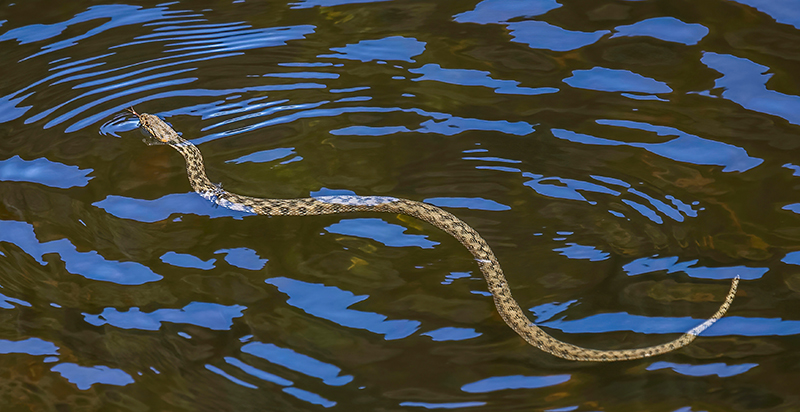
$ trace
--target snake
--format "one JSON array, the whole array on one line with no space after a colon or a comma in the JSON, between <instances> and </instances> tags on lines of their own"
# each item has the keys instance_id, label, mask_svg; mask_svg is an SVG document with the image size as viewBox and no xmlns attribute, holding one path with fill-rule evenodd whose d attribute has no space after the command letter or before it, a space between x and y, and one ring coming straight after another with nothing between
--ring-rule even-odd
<instances>
[{"instance_id":1,"label":"snake","mask_svg":"<svg viewBox=\"0 0 800 412\"><path fill-rule=\"evenodd\" d=\"M201 152L194 144L183 138L169 125L156 115L135 112L132 107L128 111L137 117L141 131L149 138L144 140L150 144L166 144L182 155L185 160L188 179L193 190L202 197L222 207L237 211L269 216L306 216L364 212L377 212L406 215L428 223L450 235L457 240L471 253L484 277L498 313L506 324L529 344L545 352L564 359L576 361L605 362L641 359L673 351L689 344L702 332L713 324L727 312L735 297L739 281L738 275L733 278L730 289L723 303L711 317L674 340L654 346L633 349L607 350L585 348L559 340L531 322L512 295L510 288L498 261L489 245L475 229L451 213L433 205L417 201L387 196L335 195L288 199L259 198L242 195L223 190L221 184L215 184L208 178Z\"/></svg>"}]
</instances>

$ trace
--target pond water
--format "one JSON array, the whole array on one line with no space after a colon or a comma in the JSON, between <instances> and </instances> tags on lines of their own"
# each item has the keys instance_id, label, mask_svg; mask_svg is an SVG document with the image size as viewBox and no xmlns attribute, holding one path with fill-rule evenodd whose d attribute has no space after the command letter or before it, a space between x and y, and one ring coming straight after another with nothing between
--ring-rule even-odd
<instances>
[{"instance_id":1,"label":"pond water","mask_svg":"<svg viewBox=\"0 0 800 412\"><path fill-rule=\"evenodd\" d=\"M3 411L255 411L374 410L707 411L800 409L797 388L800 336L800 159L800 9L790 0L633 1L371 0L215 1L188 2L19 1L0 5L0 315L0 403ZM627 349L664 343L700 323L718 309L735 275L743 280L729 313L686 348L652 358L614 363L569 362L531 347L500 319L474 258L455 239L431 225L403 215L368 213L270 218L217 207L191 191L182 157L167 145L145 145L130 107L162 117L203 152L210 179L229 191L257 197L282 198L351 194L405 198L441 206L474 227L494 249L517 300L533 322L564 341L598 349Z\"/></svg>"}]
</instances>

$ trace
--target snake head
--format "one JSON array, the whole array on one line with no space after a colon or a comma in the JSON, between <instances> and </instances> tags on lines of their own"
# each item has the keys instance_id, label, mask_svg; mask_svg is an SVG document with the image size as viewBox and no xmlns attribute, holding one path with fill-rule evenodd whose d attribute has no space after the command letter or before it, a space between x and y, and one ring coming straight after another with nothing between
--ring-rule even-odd
<instances>
[{"instance_id":1,"label":"snake head","mask_svg":"<svg viewBox=\"0 0 800 412\"><path fill-rule=\"evenodd\" d=\"M158 144L170 144L179 143L181 139L176 131L160 118L154 115L145 113L137 113L132 107L127 110L138 118L139 122L139 127L142 132L149 139L145 139L145 143L149 145Z\"/></svg>"}]
</instances>

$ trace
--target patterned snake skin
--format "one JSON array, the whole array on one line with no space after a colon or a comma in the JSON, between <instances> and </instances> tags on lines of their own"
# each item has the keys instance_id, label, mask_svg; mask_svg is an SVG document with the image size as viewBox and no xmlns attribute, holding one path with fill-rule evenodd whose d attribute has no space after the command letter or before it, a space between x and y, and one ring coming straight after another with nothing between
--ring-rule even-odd
<instances>
[{"instance_id":1,"label":"patterned snake skin","mask_svg":"<svg viewBox=\"0 0 800 412\"><path fill-rule=\"evenodd\" d=\"M381 212L408 215L429 223L451 235L466 247L474 257L485 278L499 314L508 325L530 344L544 351L561 358L578 361L617 361L638 359L661 354L683 347L691 342L703 331L724 315L733 301L738 285L739 277L734 278L724 302L713 316L673 341L660 345L637 349L613 350L600 350L584 348L555 339L530 321L513 297L498 261L486 241L470 226L449 212L428 204L400 198L377 196L322 196L314 198L290 199L255 198L228 192L211 182L206 175L202 155L195 145L179 136L174 130L157 116L137 113L131 107L130 112L138 117L141 129L158 143L167 144L176 150L185 158L189 181L193 189L204 198L229 209L269 216L286 215L304 216L358 212Z\"/></svg>"}]
</instances>

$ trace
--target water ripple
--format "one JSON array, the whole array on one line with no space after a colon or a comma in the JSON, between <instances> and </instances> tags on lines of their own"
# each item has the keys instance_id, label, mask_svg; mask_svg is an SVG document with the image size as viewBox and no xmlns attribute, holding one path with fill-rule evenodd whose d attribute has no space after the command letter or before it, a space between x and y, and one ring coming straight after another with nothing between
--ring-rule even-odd
<instances>
[{"instance_id":1,"label":"water ripple","mask_svg":"<svg viewBox=\"0 0 800 412\"><path fill-rule=\"evenodd\" d=\"M791 341L800 331L795 315L800 211L795 187L800 168L793 159L800 108L792 63L798 59L798 13L784 1L734 0L676 13L647 1L599 3L488 0L460 3L359 0L299 0L261 4L240 1L204 5L171 2L150 6L74 2L46 10L24 2L1 5L0 46L6 57L5 83L0 84L0 218L0 312L9 319L0 346L7 377L3 395L36 410L109 408L110 402L151 408L237 408L379 410L402 408L503 410L513 403L527 410L634 410L638 399L662 399L666 410L792 408L792 393L758 371L792 370ZM703 334L713 338L675 353L683 362L642 362L640 367L604 368L574 364L575 374L535 373L563 363L526 345L499 319L480 273L457 242L421 223L391 214L269 219L216 207L188 190L182 158L172 150L141 145L129 107L160 116L203 150L210 178L263 197L398 196L448 208L482 234L499 256L520 305L542 326L600 341L624 334L679 334L699 323L710 302L680 318L661 306L628 311L627 302L654 301L643 286L665 276L692 280L678 300L711 301L736 274L746 281L729 314ZM635 375L655 377L666 384L636 387L623 394L614 384ZM701 401L673 391L689 378L705 396ZM574 299L576 288L613 287L631 285ZM722 359L703 364L706 351ZM759 363L731 362L748 355ZM734 388L742 396L724 398Z\"/></svg>"},{"instance_id":2,"label":"water ripple","mask_svg":"<svg viewBox=\"0 0 800 412\"><path fill-rule=\"evenodd\" d=\"M678 161L701 165L713 165L724 166L723 172L741 172L749 170L763 163L763 159L752 157L742 148L728 144L706 139L686 133L671 127L657 126L640 122L621 120L597 120L598 124L642 130L652 132L660 136L676 136L675 138L659 143L622 142L593 136L562 129L552 129L553 134L557 137L562 139L585 144L594 145L627 146L641 148L649 152Z\"/></svg>"},{"instance_id":3,"label":"water ripple","mask_svg":"<svg viewBox=\"0 0 800 412\"><path fill-rule=\"evenodd\" d=\"M655 362L647 367L647 370L653 370L670 369L680 374L688 376L708 376L715 375L719 377L728 377L742 374L759 365L755 363L748 363L733 365L728 365L724 363L717 363L701 365L680 364L660 361L661 362Z\"/></svg>"},{"instance_id":4,"label":"water ripple","mask_svg":"<svg viewBox=\"0 0 800 412\"><path fill-rule=\"evenodd\" d=\"M539 388L561 384L568 381L572 378L571 375L533 376L513 375L515 376L495 376L467 384L462 386L461 390L470 393L483 393L501 390L518 389L528 389Z\"/></svg>"},{"instance_id":5,"label":"water ripple","mask_svg":"<svg viewBox=\"0 0 800 412\"><path fill-rule=\"evenodd\" d=\"M340 375L341 369L335 366L320 361L313 358L296 352L290 349L282 348L272 344L257 342L252 342L246 344L241 348L242 352L258 357L307 375L321 379L325 384L333 386L339 386L347 384L353 380L353 376L349 375Z\"/></svg>"},{"instance_id":6,"label":"water ripple","mask_svg":"<svg viewBox=\"0 0 800 412\"><path fill-rule=\"evenodd\" d=\"M439 242L429 241L425 235L415 235L404 233L408 228L397 225L388 223L381 219L373 218L362 218L358 219L343 219L333 225L326 227L327 232L345 235L369 238L388 246L397 247L415 246L426 249L433 248Z\"/></svg>"},{"instance_id":7,"label":"water ripple","mask_svg":"<svg viewBox=\"0 0 800 412\"><path fill-rule=\"evenodd\" d=\"M213 303L193 302L180 309L160 309L150 312L143 312L137 307L133 307L126 311L120 311L114 308L106 308L99 314L95 315L87 313L83 313L85 321L95 326L101 326L107 324L123 329L152 330L159 330L163 322L194 325L214 330L229 330L235 318L242 317L242 312L246 307L239 305L226 306Z\"/></svg>"},{"instance_id":8,"label":"water ripple","mask_svg":"<svg viewBox=\"0 0 800 412\"><path fill-rule=\"evenodd\" d=\"M42 184L47 186L65 189L73 187L82 187L87 185L92 178L87 176L93 171L91 169L85 170L75 166L71 166L55 162L50 161L44 158L40 158L29 161L24 160L17 156L12 157L12 158L0 161L0 181L27 182Z\"/></svg>"},{"instance_id":9,"label":"water ripple","mask_svg":"<svg viewBox=\"0 0 800 412\"><path fill-rule=\"evenodd\" d=\"M564 79L564 82L573 87L602 91L615 92L625 91L629 92L650 93L654 94L661 93L669 93L673 90L665 83L649 78L645 77L627 70L616 70L597 67L587 70L578 70L574 71L571 77Z\"/></svg>"},{"instance_id":10,"label":"water ripple","mask_svg":"<svg viewBox=\"0 0 800 412\"><path fill-rule=\"evenodd\" d=\"M755 63L745 58L710 52L706 52L701 59L703 63L724 75L715 81L715 87L723 87L722 97L741 105L745 108L781 117L794 124L800 124L800 96L786 94L767 89L766 84L772 75L767 73L769 67Z\"/></svg>"},{"instance_id":11,"label":"water ripple","mask_svg":"<svg viewBox=\"0 0 800 412\"><path fill-rule=\"evenodd\" d=\"M425 51L425 43L412 38L397 36L394 36L376 40L365 40L355 44L349 44L344 47L332 48L330 49L338 54L327 54L316 56L319 58L330 58L352 60L357 60L362 62L377 61L398 61L415 62L412 58L421 54Z\"/></svg>"},{"instance_id":12,"label":"water ripple","mask_svg":"<svg viewBox=\"0 0 800 412\"><path fill-rule=\"evenodd\" d=\"M476 23L480 24L499 23L505 22L516 17L532 17L544 14L563 6L554 0L546 0L530 2L510 2L503 0L483 0L475 6L473 10L458 14L454 16L454 20L460 23Z\"/></svg>"},{"instance_id":13,"label":"water ripple","mask_svg":"<svg viewBox=\"0 0 800 412\"><path fill-rule=\"evenodd\" d=\"M94 20L109 20L104 23L80 35L43 46L41 51L26 57L23 61L69 47L77 45L79 41L88 39L115 28L128 25L138 25L144 23L179 17L183 18L200 15L179 11L170 11L166 7L144 8L135 6L115 4L117 5L96 5L66 21L50 24L34 24L13 29L8 31L0 36L0 41L16 40L21 44L40 42L58 36L70 26Z\"/></svg>"},{"instance_id":14,"label":"water ripple","mask_svg":"<svg viewBox=\"0 0 800 412\"><path fill-rule=\"evenodd\" d=\"M149 223L164 220L175 214L192 214L214 218L225 217L232 217L236 219L241 219L245 216L253 214L216 207L192 191L191 193L178 193L167 195L157 199L151 200L140 199L111 195L100 201L94 203L93 205L104 210L108 213L119 218L128 219Z\"/></svg>"},{"instance_id":15,"label":"water ripple","mask_svg":"<svg viewBox=\"0 0 800 412\"><path fill-rule=\"evenodd\" d=\"M387 316L376 313L349 309L349 306L367 299L369 296L358 296L334 286L326 286L322 284L309 283L287 278L282 277L267 279L266 283L276 286L283 293L289 295L288 304L299 308L311 315L326 319L346 327L367 330L374 333L384 335L386 340L402 339L414 333L420 327L420 322L412 320L387 320Z\"/></svg>"},{"instance_id":16,"label":"water ripple","mask_svg":"<svg viewBox=\"0 0 800 412\"><path fill-rule=\"evenodd\" d=\"M122 370L108 367L103 365L88 367L81 366L73 363L61 363L51 368L52 371L57 372L63 376L70 382L74 384L81 390L88 390L95 384L99 383L119 386L123 386L134 383L134 378Z\"/></svg>"},{"instance_id":17,"label":"water ripple","mask_svg":"<svg viewBox=\"0 0 800 412\"><path fill-rule=\"evenodd\" d=\"M29 338L24 340L14 341L0 339L0 353L3 354L22 353L34 356L51 355L58 355L59 348L54 343L37 338Z\"/></svg>"},{"instance_id":18,"label":"water ripple","mask_svg":"<svg viewBox=\"0 0 800 412\"><path fill-rule=\"evenodd\" d=\"M650 36L662 40L672 42L682 43L688 46L696 44L702 40L709 33L709 29L701 24L689 24L675 18L669 17L658 17L640 21L630 25L616 27L616 33L611 37L640 36Z\"/></svg>"},{"instance_id":19,"label":"water ripple","mask_svg":"<svg viewBox=\"0 0 800 412\"><path fill-rule=\"evenodd\" d=\"M153 272L150 268L137 262L107 260L95 251L81 252L67 239L54 240L47 242L39 242L33 230L33 226L25 222L9 221L0 220L0 241L12 242L37 261L40 265L45 265L44 255L50 253L58 253L64 261L67 271L90 279L116 283L122 285L139 285L160 280L162 276Z\"/></svg>"},{"instance_id":20,"label":"water ripple","mask_svg":"<svg viewBox=\"0 0 800 412\"><path fill-rule=\"evenodd\" d=\"M83 101L84 103L48 121L44 127L49 128L77 118L73 124L67 127L68 132L79 130L93 124L124 108L138 104L149 99L124 100L129 96L167 87L173 89L169 96L199 95L195 92L181 91L177 86L193 83L197 78L174 78L159 82L152 82L158 79L175 76L199 69L195 67L178 68L167 72L162 70L169 67L205 62L209 60L238 56L245 50L285 45L287 41L300 39L314 31L313 26L306 25L255 29L245 23L207 24L184 23L155 28L152 34L140 36L133 41L115 45L110 49L141 46L154 43L163 48L166 55L118 67L106 67L117 53L106 53L51 67L55 73L0 99L0 106L6 114L0 121L10 121L23 115L32 107L20 105L34 93L22 94L29 90L43 86L50 81L50 86L70 83L94 77L99 79L70 85L72 89L89 88L86 92L56 104L26 119L26 124L51 117L55 112ZM45 40L57 35L69 26L96 19L111 18L110 22L70 40L49 45L45 51L28 56L25 60L73 45L77 41L120 26L198 15L180 11L168 11L164 8L146 9L131 6L118 5L114 6L97 6L66 21L49 26L49 31L43 31L36 25L13 29L0 36L0 41L16 39L23 43ZM112 109L94 115L90 109L114 101L124 101ZM87 102L90 97L96 95L104 95ZM111 94L107 92L119 89L124 91ZM140 75L152 71L158 72L145 76ZM88 112L87 116L81 119L77 117ZM167 63L158 63L165 60L175 60ZM37 33L33 39L30 33ZM137 84L144 84L137 87L130 87Z\"/></svg>"},{"instance_id":21,"label":"water ripple","mask_svg":"<svg viewBox=\"0 0 800 412\"><path fill-rule=\"evenodd\" d=\"M495 93L502 94L536 95L550 93L557 93L558 89L550 87L539 88L519 87L519 82L510 80L501 80L492 78L488 72L475 70L457 69L445 69L437 64L427 64L418 69L410 69L409 72L423 75L412 80L416 81L435 81L462 86L482 86L494 89Z\"/></svg>"}]
</instances>

